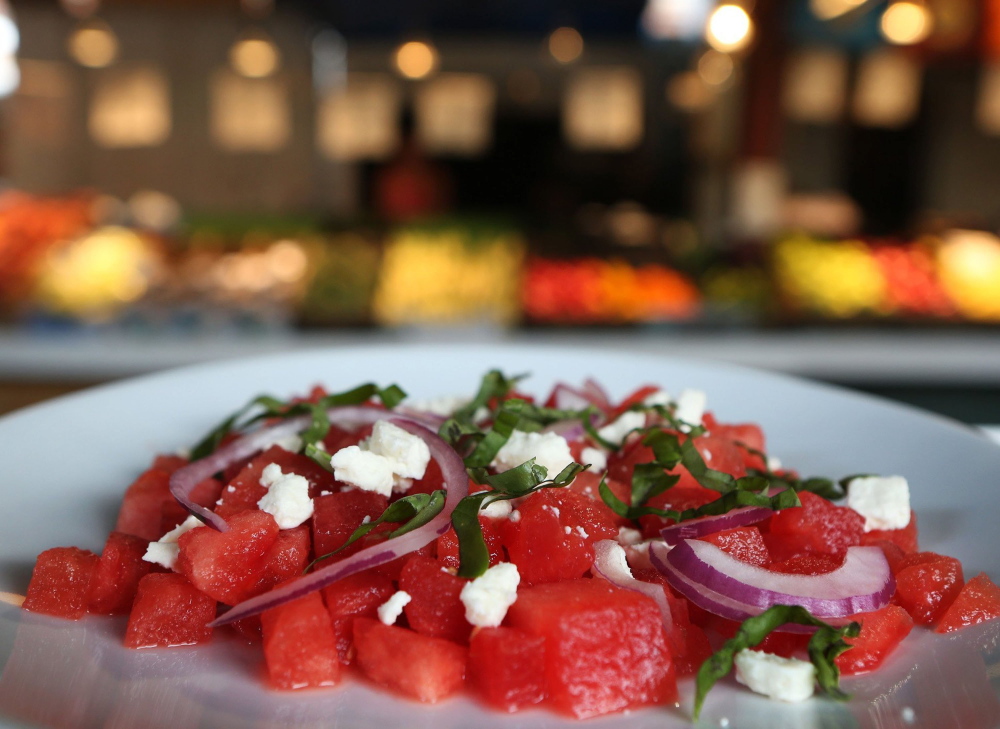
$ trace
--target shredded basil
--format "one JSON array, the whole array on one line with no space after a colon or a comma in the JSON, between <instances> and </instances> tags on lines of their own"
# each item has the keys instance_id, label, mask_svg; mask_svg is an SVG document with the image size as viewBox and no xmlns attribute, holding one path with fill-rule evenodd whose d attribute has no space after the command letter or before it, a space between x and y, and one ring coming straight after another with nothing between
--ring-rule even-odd
<instances>
[{"instance_id":1,"label":"shredded basil","mask_svg":"<svg viewBox=\"0 0 1000 729\"><path fill-rule=\"evenodd\" d=\"M360 525L351 535L346 542L337 549L316 558L306 567L305 572L309 572L318 563L339 553L355 542L368 534L377 526L383 523L402 523L402 525L388 534L386 538L391 539L414 530L427 523L441 512L445 502L445 491L437 490L429 494L419 493L404 497L390 504L377 519Z\"/></svg>"},{"instance_id":2,"label":"shredded basil","mask_svg":"<svg viewBox=\"0 0 1000 729\"><path fill-rule=\"evenodd\" d=\"M477 411L481 408L487 407L490 401L494 399L501 400L507 396L515 387L518 382L528 376L527 374L518 375L508 378L498 370L491 370L483 376L477 393L471 401L453 414L453 418L460 423L471 423Z\"/></svg>"},{"instance_id":3,"label":"shredded basil","mask_svg":"<svg viewBox=\"0 0 1000 729\"><path fill-rule=\"evenodd\" d=\"M781 625L792 623L819 628L809 641L807 649L811 662L816 667L817 681L821 689L833 698L843 700L849 697L839 687L839 670L835 662L836 658L851 647L843 638L857 636L861 626L855 621L841 628L834 627L812 616L805 608L800 606L776 605L760 614L744 621L733 638L725 642L721 649L708 658L699 669L696 680L696 694L693 717L697 721L706 696L717 680L726 676L732 670L735 656L742 650L759 645L769 634Z\"/></svg>"},{"instance_id":4,"label":"shredded basil","mask_svg":"<svg viewBox=\"0 0 1000 729\"><path fill-rule=\"evenodd\" d=\"M191 459L197 460L211 454L229 433L241 430L264 419L276 417L286 418L306 414L312 415L312 422L303 435L306 443L313 443L324 438L329 429L329 422L325 411L329 408L363 403L376 396L388 408L393 408L406 398L406 393L396 385L380 388L374 384L368 383L344 392L327 395L315 403L303 402L293 404L267 395L257 396L214 428L192 448ZM257 408L261 410L249 417L245 417Z\"/></svg>"}]
</instances>

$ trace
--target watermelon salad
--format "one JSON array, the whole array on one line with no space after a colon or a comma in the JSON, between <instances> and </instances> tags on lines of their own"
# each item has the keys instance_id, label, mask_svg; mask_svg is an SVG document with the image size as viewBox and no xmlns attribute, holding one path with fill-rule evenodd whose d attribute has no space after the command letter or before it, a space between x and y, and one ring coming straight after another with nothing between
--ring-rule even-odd
<instances>
[{"instance_id":1,"label":"watermelon salad","mask_svg":"<svg viewBox=\"0 0 1000 729\"><path fill-rule=\"evenodd\" d=\"M683 390L674 398L658 386L643 387L616 403L592 380L579 387L559 384L542 400L521 391L520 379L491 370L472 396L413 401L397 386L364 385L334 394L320 387L292 401L260 396L226 419L183 455L160 455L125 491L116 524L101 553L61 546L39 554L22 608L75 621L89 615L127 615L123 644L133 650L193 646L221 638L259 645L270 689L328 689L348 681L367 681L409 699L434 703L464 691L502 712L538 707L581 719L646 706L679 713L678 679L693 676L695 719L713 683L731 673L751 690L781 701L802 701L819 690L829 700L847 699L838 677L875 670L913 630L951 631L1000 617L1000 590L984 573L967 580L957 559L919 549L917 523L903 476L862 474L836 480L801 476L769 455L760 426L717 421L699 390Z\"/></svg>"}]
</instances>

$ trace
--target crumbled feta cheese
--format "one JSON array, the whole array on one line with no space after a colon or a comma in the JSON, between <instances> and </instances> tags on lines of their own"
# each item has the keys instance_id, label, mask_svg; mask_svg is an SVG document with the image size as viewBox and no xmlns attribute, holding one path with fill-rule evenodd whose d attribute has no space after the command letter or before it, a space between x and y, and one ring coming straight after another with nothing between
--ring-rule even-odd
<instances>
[{"instance_id":1,"label":"crumbled feta cheese","mask_svg":"<svg viewBox=\"0 0 1000 729\"><path fill-rule=\"evenodd\" d=\"M521 513L515 509L511 511L509 517L509 521L516 523L520 521L521 517Z\"/></svg>"},{"instance_id":2,"label":"crumbled feta cheese","mask_svg":"<svg viewBox=\"0 0 1000 729\"><path fill-rule=\"evenodd\" d=\"M607 454L601 449L589 447L582 448L581 456L583 463L591 465L591 471L595 473L601 473L607 470Z\"/></svg>"},{"instance_id":3,"label":"crumbled feta cheese","mask_svg":"<svg viewBox=\"0 0 1000 729\"><path fill-rule=\"evenodd\" d=\"M650 406L668 406L671 402L671 398L668 392L664 390L659 390L649 395L643 400L643 404Z\"/></svg>"},{"instance_id":4,"label":"crumbled feta cheese","mask_svg":"<svg viewBox=\"0 0 1000 729\"><path fill-rule=\"evenodd\" d=\"M511 515L513 507L510 500L506 500L502 499L493 501L480 510L480 515L493 519L499 519L506 518Z\"/></svg>"},{"instance_id":5,"label":"crumbled feta cheese","mask_svg":"<svg viewBox=\"0 0 1000 729\"><path fill-rule=\"evenodd\" d=\"M579 536L584 539L588 539L589 535L582 526L576 526L576 531Z\"/></svg>"},{"instance_id":6,"label":"crumbled feta cheese","mask_svg":"<svg viewBox=\"0 0 1000 729\"><path fill-rule=\"evenodd\" d=\"M558 507L547 504L542 506L543 510L548 510L551 514L557 518L559 518L561 514L560 510Z\"/></svg>"},{"instance_id":7,"label":"crumbled feta cheese","mask_svg":"<svg viewBox=\"0 0 1000 729\"><path fill-rule=\"evenodd\" d=\"M231 485L227 486L226 491L229 493L234 493L236 492L236 488L234 485Z\"/></svg>"},{"instance_id":8,"label":"crumbled feta cheese","mask_svg":"<svg viewBox=\"0 0 1000 729\"><path fill-rule=\"evenodd\" d=\"M899 529L908 526L910 518L910 496L907 480L901 476L868 476L853 479L848 483L847 505L865 518L864 531Z\"/></svg>"},{"instance_id":9,"label":"crumbled feta cheese","mask_svg":"<svg viewBox=\"0 0 1000 729\"><path fill-rule=\"evenodd\" d=\"M619 527L618 536L617 540L619 544L626 545L633 545L637 544L643 540L643 534L638 530L627 527Z\"/></svg>"},{"instance_id":10,"label":"crumbled feta cheese","mask_svg":"<svg viewBox=\"0 0 1000 729\"><path fill-rule=\"evenodd\" d=\"M179 554L178 539L185 533L195 528L204 526L203 522L191 514L179 525L165 534L157 542L150 542L142 559L145 561L160 565L168 569L173 569Z\"/></svg>"},{"instance_id":11,"label":"crumbled feta cheese","mask_svg":"<svg viewBox=\"0 0 1000 729\"><path fill-rule=\"evenodd\" d=\"M811 663L793 658L785 658L764 652L745 649L735 655L736 680L747 686L753 691L773 699L788 702L800 702L814 695L815 669Z\"/></svg>"},{"instance_id":12,"label":"crumbled feta cheese","mask_svg":"<svg viewBox=\"0 0 1000 729\"><path fill-rule=\"evenodd\" d=\"M615 420L599 429L597 433L603 440L620 445L631 431L645 426L646 418L645 413L634 411L626 411Z\"/></svg>"},{"instance_id":13,"label":"crumbled feta cheese","mask_svg":"<svg viewBox=\"0 0 1000 729\"><path fill-rule=\"evenodd\" d=\"M375 492L387 497L391 495L393 488L393 474L391 461L380 455L363 449L356 445L352 445L340 450L332 456L330 461L335 479L352 485L360 489Z\"/></svg>"},{"instance_id":14,"label":"crumbled feta cheese","mask_svg":"<svg viewBox=\"0 0 1000 729\"><path fill-rule=\"evenodd\" d=\"M483 627L498 627L503 620L509 607L517 600L517 589L520 579L516 565L509 563L500 563L490 568L481 576L466 584L460 594L460 598L466 609L465 614L467 621L474 626Z\"/></svg>"},{"instance_id":15,"label":"crumbled feta cheese","mask_svg":"<svg viewBox=\"0 0 1000 729\"><path fill-rule=\"evenodd\" d=\"M294 453L298 453L303 448L303 442L300 436L293 433L281 437L275 440L271 445L276 445L287 451Z\"/></svg>"},{"instance_id":16,"label":"crumbled feta cheese","mask_svg":"<svg viewBox=\"0 0 1000 729\"><path fill-rule=\"evenodd\" d=\"M400 479L418 479L423 477L430 459L430 450L423 439L387 421L377 421L374 426L371 437L367 440L368 450L389 460L393 474Z\"/></svg>"},{"instance_id":17,"label":"crumbled feta cheese","mask_svg":"<svg viewBox=\"0 0 1000 729\"><path fill-rule=\"evenodd\" d=\"M571 527L567 525L568 526L564 526L564 533L569 536L572 532L572 528Z\"/></svg>"},{"instance_id":18,"label":"crumbled feta cheese","mask_svg":"<svg viewBox=\"0 0 1000 729\"><path fill-rule=\"evenodd\" d=\"M362 520L362 524L366 524L370 523L372 519L370 515L366 515Z\"/></svg>"},{"instance_id":19,"label":"crumbled feta cheese","mask_svg":"<svg viewBox=\"0 0 1000 729\"><path fill-rule=\"evenodd\" d=\"M412 400L405 403L405 408L409 410L423 412L446 417L450 416L470 402L468 397L456 395L442 396L432 398Z\"/></svg>"},{"instance_id":20,"label":"crumbled feta cheese","mask_svg":"<svg viewBox=\"0 0 1000 729\"><path fill-rule=\"evenodd\" d=\"M676 402L675 418L690 426L701 426L707 403L707 397L705 392L697 389L683 389L679 395Z\"/></svg>"},{"instance_id":21,"label":"crumbled feta cheese","mask_svg":"<svg viewBox=\"0 0 1000 729\"><path fill-rule=\"evenodd\" d=\"M284 473L278 464L272 463L265 467L260 478L260 484L268 488L268 492L257 502L258 508L272 515L280 529L284 530L299 526L313 515L313 502L309 495L309 481L304 477L294 473Z\"/></svg>"},{"instance_id":22,"label":"crumbled feta cheese","mask_svg":"<svg viewBox=\"0 0 1000 729\"><path fill-rule=\"evenodd\" d=\"M546 468L548 477L553 478L573 461L569 446L565 438L555 433L526 432L515 430L497 454L491 465L498 470L503 471L519 466L534 457L536 464Z\"/></svg>"},{"instance_id":23,"label":"crumbled feta cheese","mask_svg":"<svg viewBox=\"0 0 1000 729\"><path fill-rule=\"evenodd\" d=\"M768 471L773 472L780 471L782 468L782 463L779 458L772 456L768 456L766 462L766 467Z\"/></svg>"},{"instance_id":24,"label":"crumbled feta cheese","mask_svg":"<svg viewBox=\"0 0 1000 729\"><path fill-rule=\"evenodd\" d=\"M378 619L385 625L393 625L402 613L405 606L411 602L412 598L407 592L401 590L396 592L383 604L377 608Z\"/></svg>"}]
</instances>

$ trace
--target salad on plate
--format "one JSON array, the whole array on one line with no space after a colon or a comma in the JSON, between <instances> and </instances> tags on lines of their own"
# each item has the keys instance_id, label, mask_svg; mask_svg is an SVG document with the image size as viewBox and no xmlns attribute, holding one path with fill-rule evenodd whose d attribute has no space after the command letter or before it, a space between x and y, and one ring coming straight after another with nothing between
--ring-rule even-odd
<instances>
[{"instance_id":1,"label":"salad on plate","mask_svg":"<svg viewBox=\"0 0 1000 729\"><path fill-rule=\"evenodd\" d=\"M433 704L465 690L486 705L507 713L538 706L570 717L587 718L648 706L679 712L677 678L693 676L695 719L715 682L731 673L752 691L786 703L807 700L818 690L829 700L847 700L839 676L875 671L913 630L945 633L1000 617L1000 590L984 573L967 580L957 559L921 549L904 475L854 474L836 480L803 476L768 453L764 434L756 424L718 422L701 391L686 389L673 396L658 386L644 386L615 403L597 383L558 384L542 399L522 391L521 379L493 370L471 396L412 402L399 387L368 384L334 394L321 387L288 401L260 395L221 423L183 454L160 455L125 491L116 523L100 555L73 547L55 547L39 554L23 604L25 610L76 620L88 615L128 615L122 641L133 649L200 645L222 634L261 646L269 688L280 690L323 689L351 680L368 681L408 698Z\"/></svg>"}]
</instances>

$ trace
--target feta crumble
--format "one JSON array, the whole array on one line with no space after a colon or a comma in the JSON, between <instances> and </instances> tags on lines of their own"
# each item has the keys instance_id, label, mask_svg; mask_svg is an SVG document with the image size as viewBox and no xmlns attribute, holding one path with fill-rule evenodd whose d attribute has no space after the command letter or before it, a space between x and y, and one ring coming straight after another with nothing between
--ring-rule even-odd
<instances>
[{"instance_id":1,"label":"feta crumble","mask_svg":"<svg viewBox=\"0 0 1000 729\"><path fill-rule=\"evenodd\" d=\"M509 517L512 513L513 508L510 500L503 499L493 501L480 510L480 515L493 519L501 519Z\"/></svg>"},{"instance_id":2,"label":"feta crumble","mask_svg":"<svg viewBox=\"0 0 1000 729\"><path fill-rule=\"evenodd\" d=\"M546 468L548 477L553 478L573 461L569 446L565 438L555 433L526 432L515 430L497 454L491 464L496 470L503 471L517 467L534 457L536 464Z\"/></svg>"},{"instance_id":3,"label":"feta crumble","mask_svg":"<svg viewBox=\"0 0 1000 729\"><path fill-rule=\"evenodd\" d=\"M511 511L511 512L508 518L511 522L518 523L521 519L521 513L515 509Z\"/></svg>"},{"instance_id":4,"label":"feta crumble","mask_svg":"<svg viewBox=\"0 0 1000 729\"><path fill-rule=\"evenodd\" d=\"M669 406L672 401L668 392L664 390L659 390L649 395L643 400L643 404L650 406Z\"/></svg>"},{"instance_id":5,"label":"feta crumble","mask_svg":"<svg viewBox=\"0 0 1000 729\"><path fill-rule=\"evenodd\" d=\"M380 455L363 449L355 444L340 450L332 456L330 461L335 479L363 490L372 491L387 497L391 495L393 488L393 477L392 466L389 460Z\"/></svg>"},{"instance_id":6,"label":"feta crumble","mask_svg":"<svg viewBox=\"0 0 1000 729\"><path fill-rule=\"evenodd\" d=\"M676 402L675 418L690 426L696 427L702 425L704 415L707 404L707 397L705 392L697 389L683 389L679 395Z\"/></svg>"},{"instance_id":7,"label":"feta crumble","mask_svg":"<svg viewBox=\"0 0 1000 729\"><path fill-rule=\"evenodd\" d=\"M517 600L517 589L520 579L516 565L512 563L500 563L490 568L481 576L467 583L460 592L460 598L466 609L465 614L468 623L478 627L498 627L504 619L508 609Z\"/></svg>"},{"instance_id":8,"label":"feta crumble","mask_svg":"<svg viewBox=\"0 0 1000 729\"><path fill-rule=\"evenodd\" d=\"M368 450L387 459L390 463L393 475L400 479L418 479L423 477L431 457L429 449L423 439L387 421L377 421L374 426L371 437L367 440Z\"/></svg>"},{"instance_id":9,"label":"feta crumble","mask_svg":"<svg viewBox=\"0 0 1000 729\"><path fill-rule=\"evenodd\" d=\"M180 536L187 532L204 525L197 517L190 515L180 524L172 530L163 535L158 541L150 542L145 553L142 558L145 561L160 565L168 569L174 569L179 553L179 547L177 543Z\"/></svg>"},{"instance_id":10,"label":"feta crumble","mask_svg":"<svg viewBox=\"0 0 1000 729\"><path fill-rule=\"evenodd\" d=\"M864 531L901 529L907 526L910 520L910 496L907 480L901 476L866 476L853 479L848 483L847 505L865 518Z\"/></svg>"},{"instance_id":11,"label":"feta crumble","mask_svg":"<svg viewBox=\"0 0 1000 729\"><path fill-rule=\"evenodd\" d=\"M643 534L638 530L623 526L619 528L617 540L619 544L631 546L639 543L643 541Z\"/></svg>"},{"instance_id":12,"label":"feta crumble","mask_svg":"<svg viewBox=\"0 0 1000 729\"><path fill-rule=\"evenodd\" d=\"M428 413L444 417L448 417L454 414L454 412L466 406L471 401L468 397L457 395L450 395L409 401L405 403L404 409L414 411Z\"/></svg>"},{"instance_id":13,"label":"feta crumble","mask_svg":"<svg viewBox=\"0 0 1000 729\"><path fill-rule=\"evenodd\" d=\"M584 464L591 464L591 472L598 473L606 472L607 466L607 454L601 449L589 447L582 448L581 457Z\"/></svg>"},{"instance_id":14,"label":"feta crumble","mask_svg":"<svg viewBox=\"0 0 1000 729\"><path fill-rule=\"evenodd\" d=\"M411 602L412 598L407 592L401 590L396 592L383 604L377 608L377 614L380 621L386 625L393 625L402 613L405 606Z\"/></svg>"},{"instance_id":15,"label":"feta crumble","mask_svg":"<svg viewBox=\"0 0 1000 729\"><path fill-rule=\"evenodd\" d=\"M755 692L777 700L788 702L800 702L812 696L814 691L815 678L815 668L811 663L793 658L785 658L765 652L744 649L735 655L736 680Z\"/></svg>"},{"instance_id":16,"label":"feta crumble","mask_svg":"<svg viewBox=\"0 0 1000 729\"><path fill-rule=\"evenodd\" d=\"M614 444L620 445L631 431L645 426L646 418L645 413L634 411L627 411L615 420L599 429L597 432L602 439Z\"/></svg>"},{"instance_id":17,"label":"feta crumble","mask_svg":"<svg viewBox=\"0 0 1000 729\"><path fill-rule=\"evenodd\" d=\"M269 490L257 503L258 508L272 515L280 529L284 530L296 527L308 520L313 514L313 502L309 495L309 482L305 477L292 473L284 473L278 464L272 463L265 467L260 478L260 484Z\"/></svg>"}]
</instances>

